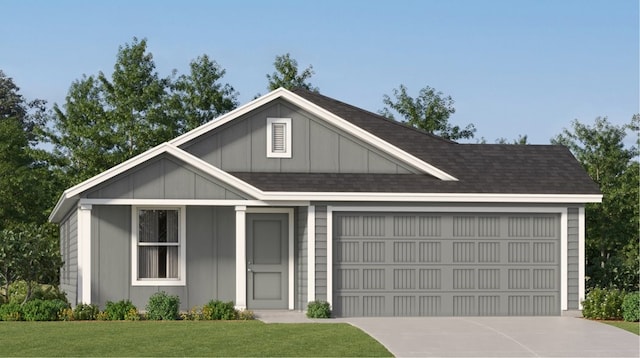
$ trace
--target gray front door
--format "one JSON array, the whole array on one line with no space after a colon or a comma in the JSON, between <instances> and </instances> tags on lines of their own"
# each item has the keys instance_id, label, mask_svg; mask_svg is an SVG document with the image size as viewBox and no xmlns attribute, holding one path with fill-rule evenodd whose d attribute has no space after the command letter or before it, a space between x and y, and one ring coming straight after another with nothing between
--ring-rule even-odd
<instances>
[{"instance_id":1,"label":"gray front door","mask_svg":"<svg viewBox=\"0 0 640 358\"><path fill-rule=\"evenodd\" d=\"M249 309L288 309L288 214L247 214L247 227L246 231L247 237L247 305Z\"/></svg>"}]
</instances>

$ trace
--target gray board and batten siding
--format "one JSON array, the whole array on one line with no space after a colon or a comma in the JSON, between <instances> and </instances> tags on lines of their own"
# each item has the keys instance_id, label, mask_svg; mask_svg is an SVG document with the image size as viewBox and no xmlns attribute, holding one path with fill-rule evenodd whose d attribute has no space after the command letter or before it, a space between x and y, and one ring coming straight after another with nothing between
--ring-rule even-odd
<instances>
[{"instance_id":1,"label":"gray board and batten siding","mask_svg":"<svg viewBox=\"0 0 640 358\"><path fill-rule=\"evenodd\" d=\"M230 207L187 207L186 254L187 282L185 286L131 286L131 206L108 206L94 205L92 211L92 292L92 301L104 308L107 301L131 300L138 308L144 308L150 296L156 292L163 291L180 297L181 305L180 309L187 310L196 305L202 305L214 298L226 301L235 301L235 224L235 210Z\"/></svg>"},{"instance_id":2,"label":"gray board and batten siding","mask_svg":"<svg viewBox=\"0 0 640 358\"><path fill-rule=\"evenodd\" d=\"M77 302L78 265L78 236L77 211L73 210L59 225L60 233L60 245L61 256L64 261L63 265L60 271L60 289L65 292L68 300L73 303Z\"/></svg>"},{"instance_id":3,"label":"gray board and batten siding","mask_svg":"<svg viewBox=\"0 0 640 358\"><path fill-rule=\"evenodd\" d=\"M560 315L560 214L426 213L368 213L334 212L334 288L333 299L334 311L337 316L441 316L490 315L495 316L518 315ZM577 278L570 277L570 286L577 283Z\"/></svg>"},{"instance_id":4,"label":"gray board and batten siding","mask_svg":"<svg viewBox=\"0 0 640 358\"><path fill-rule=\"evenodd\" d=\"M132 170L128 171L97 186L86 194L86 198L125 199L225 199L229 200L242 199L252 199L249 196L210 176L167 154L164 154L145 163Z\"/></svg>"},{"instance_id":5,"label":"gray board and batten siding","mask_svg":"<svg viewBox=\"0 0 640 358\"><path fill-rule=\"evenodd\" d=\"M281 99L248 114L194 139L182 145L182 149L227 172L285 172L308 173L312 172L333 173L378 173L397 174L420 173L416 169L391 157L380 150L352 136L290 103ZM268 117L292 119L292 158L268 158L266 149L267 121Z\"/></svg>"}]
</instances>

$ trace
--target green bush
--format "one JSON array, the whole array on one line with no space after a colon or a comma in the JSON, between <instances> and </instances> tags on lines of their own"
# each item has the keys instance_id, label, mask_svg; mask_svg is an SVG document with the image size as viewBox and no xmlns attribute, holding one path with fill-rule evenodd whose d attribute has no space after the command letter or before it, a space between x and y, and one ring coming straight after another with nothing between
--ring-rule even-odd
<instances>
[{"instance_id":1,"label":"green bush","mask_svg":"<svg viewBox=\"0 0 640 358\"><path fill-rule=\"evenodd\" d=\"M18 303L14 302L10 302L4 304L0 306L0 321L19 321L23 319L22 306Z\"/></svg>"},{"instance_id":2,"label":"green bush","mask_svg":"<svg viewBox=\"0 0 640 358\"><path fill-rule=\"evenodd\" d=\"M137 308L128 300L122 300L115 303L107 300L106 304L104 313L105 313L108 320L126 320L127 316L131 310L135 310L137 315Z\"/></svg>"},{"instance_id":3,"label":"green bush","mask_svg":"<svg viewBox=\"0 0 640 358\"><path fill-rule=\"evenodd\" d=\"M306 315L310 318L329 318L331 315L331 309L329 303L325 301L313 301L308 303Z\"/></svg>"},{"instance_id":4,"label":"green bush","mask_svg":"<svg viewBox=\"0 0 640 358\"><path fill-rule=\"evenodd\" d=\"M48 300L35 299L29 301L23 305L22 309L24 320L29 321L55 321L59 319L60 314L64 309L69 308L69 304L65 301L60 299Z\"/></svg>"},{"instance_id":5,"label":"green bush","mask_svg":"<svg viewBox=\"0 0 640 358\"><path fill-rule=\"evenodd\" d=\"M622 304L626 293L617 289L609 289L595 288L587 294L586 298L583 302L583 309L582 313L585 318L607 320L617 320L622 319Z\"/></svg>"},{"instance_id":6,"label":"green bush","mask_svg":"<svg viewBox=\"0 0 640 358\"><path fill-rule=\"evenodd\" d=\"M73 311L73 320L95 320L99 312L98 306L91 304L78 304Z\"/></svg>"},{"instance_id":7,"label":"green bush","mask_svg":"<svg viewBox=\"0 0 640 358\"><path fill-rule=\"evenodd\" d=\"M219 300L212 300L202 307L202 312L204 319L209 320L234 320L238 317L238 313L235 309L233 301L223 302Z\"/></svg>"},{"instance_id":8,"label":"green bush","mask_svg":"<svg viewBox=\"0 0 640 358\"><path fill-rule=\"evenodd\" d=\"M253 320L255 319L255 315L253 311L249 310L243 310L238 312L238 315L237 319L240 320Z\"/></svg>"},{"instance_id":9,"label":"green bush","mask_svg":"<svg viewBox=\"0 0 640 358\"><path fill-rule=\"evenodd\" d=\"M640 292L635 292L626 295L622 304L623 318L625 321L632 322L636 322L640 321Z\"/></svg>"},{"instance_id":10,"label":"green bush","mask_svg":"<svg viewBox=\"0 0 640 358\"><path fill-rule=\"evenodd\" d=\"M58 289L58 287L51 285L42 285L34 282L32 285L32 291L30 300L36 299L45 300L53 300L57 299L67 301L66 294ZM9 288L10 295L9 298L9 302L15 302L21 304L25 301L28 289L27 282L23 280L19 280L12 283Z\"/></svg>"},{"instance_id":11,"label":"green bush","mask_svg":"<svg viewBox=\"0 0 640 358\"><path fill-rule=\"evenodd\" d=\"M147 314L147 318L151 320L176 320L179 316L179 310L180 300L178 296L172 296L163 291L154 294L150 297L146 308Z\"/></svg>"}]
</instances>

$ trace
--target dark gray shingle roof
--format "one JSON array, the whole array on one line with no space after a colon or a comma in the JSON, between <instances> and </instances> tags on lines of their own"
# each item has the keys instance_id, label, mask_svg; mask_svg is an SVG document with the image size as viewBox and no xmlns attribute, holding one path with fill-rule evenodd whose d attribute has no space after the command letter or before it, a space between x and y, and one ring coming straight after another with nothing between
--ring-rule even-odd
<instances>
[{"instance_id":1,"label":"dark gray shingle roof","mask_svg":"<svg viewBox=\"0 0 640 358\"><path fill-rule=\"evenodd\" d=\"M376 114L316 93L297 88L294 93L436 167L456 177L459 181L442 181L428 175L400 174L272 173L232 173L232 174L265 191L348 192L461 193L556 194L600 194L599 189L566 147L554 145L459 144L385 118Z\"/></svg>"}]
</instances>

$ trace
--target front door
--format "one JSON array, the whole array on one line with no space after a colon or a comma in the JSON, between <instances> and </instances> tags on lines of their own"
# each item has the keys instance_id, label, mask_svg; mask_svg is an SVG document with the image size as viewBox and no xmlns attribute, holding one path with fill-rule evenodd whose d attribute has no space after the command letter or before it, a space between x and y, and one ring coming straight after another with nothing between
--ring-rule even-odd
<instances>
[{"instance_id":1,"label":"front door","mask_svg":"<svg viewBox=\"0 0 640 358\"><path fill-rule=\"evenodd\" d=\"M247 305L249 309L288 309L288 299L288 218L288 214L261 214L247 214L246 218L247 250Z\"/></svg>"}]
</instances>

